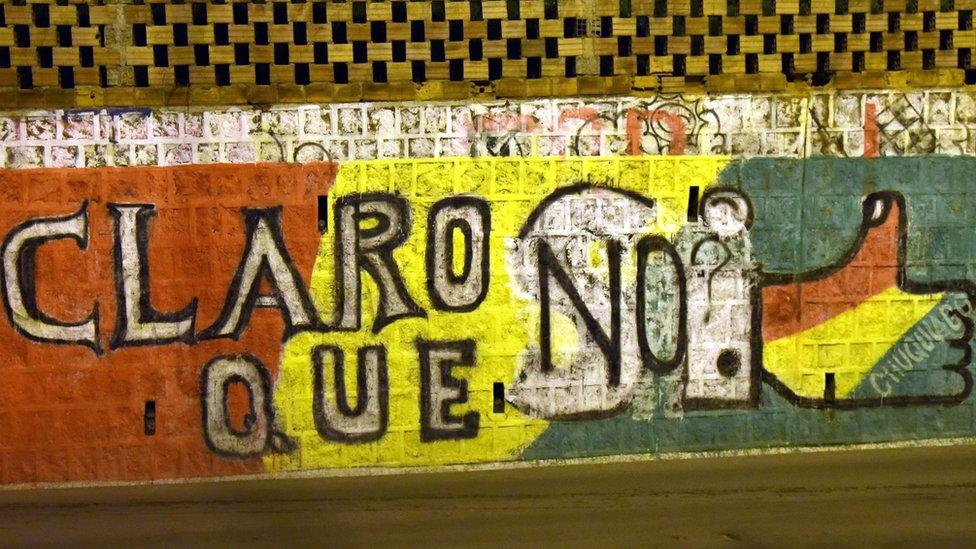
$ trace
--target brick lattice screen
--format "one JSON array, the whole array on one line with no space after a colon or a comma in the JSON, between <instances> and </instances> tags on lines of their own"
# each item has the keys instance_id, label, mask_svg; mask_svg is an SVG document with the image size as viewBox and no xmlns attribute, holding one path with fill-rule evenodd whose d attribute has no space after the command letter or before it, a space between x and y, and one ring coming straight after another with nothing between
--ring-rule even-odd
<instances>
[{"instance_id":1,"label":"brick lattice screen","mask_svg":"<svg viewBox=\"0 0 976 549\"><path fill-rule=\"evenodd\" d=\"M207 103L440 99L578 95L679 91L773 91L806 86L960 85L976 79L972 52L976 44L972 0L520 0L182 2L6 1L0 5L0 105L8 107Z\"/></svg>"}]
</instances>

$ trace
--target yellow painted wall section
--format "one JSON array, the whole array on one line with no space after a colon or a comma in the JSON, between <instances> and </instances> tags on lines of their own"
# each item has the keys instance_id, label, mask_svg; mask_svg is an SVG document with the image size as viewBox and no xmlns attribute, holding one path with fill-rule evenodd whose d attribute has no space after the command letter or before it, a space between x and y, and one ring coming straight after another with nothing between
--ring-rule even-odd
<instances>
[{"instance_id":1,"label":"yellow painted wall section","mask_svg":"<svg viewBox=\"0 0 976 549\"><path fill-rule=\"evenodd\" d=\"M555 189L582 182L639 192L657 201L656 221L646 231L672 237L685 221L690 187L708 188L729 159L725 157L543 158L507 159L483 158L343 162L329 197L330 209L338 197L360 193L379 192L398 193L407 198L411 207L412 228L406 243L393 252L411 296L427 313L427 318L400 319L374 335L370 328L377 301L377 289L368 275L363 277L363 328L355 332L305 332L295 335L284 346L274 394L279 428L299 445L292 453L267 456L263 461L269 471L365 466L436 465L510 460L547 428L547 422L526 417L507 404L504 413L492 413L492 383L510 383L518 368L519 354L537 337L539 303L516 298L505 265L506 241L514 237L533 209ZM389 427L384 436L375 442L350 444L325 441L316 431L312 414L313 387L311 349L318 344L339 345L352 361L359 346L382 344L387 348L389 375ZM426 287L425 253L428 209L436 200L454 195L472 195L486 198L491 205L490 286L485 302L468 313L441 312L432 308ZM416 343L417 339L444 340L473 339L476 343L475 367L454 369L454 376L468 380L469 402L452 407L451 413L458 414L473 410L480 414L480 429L476 438L453 441L420 442L420 367ZM311 282L313 297L325 322L331 319L334 308L334 222L330 213L329 229L323 235ZM559 354L571 353L578 342L571 324L554 317L554 359L558 368ZM623 281L634 283L633 267Z\"/></svg>"},{"instance_id":2,"label":"yellow painted wall section","mask_svg":"<svg viewBox=\"0 0 976 549\"><path fill-rule=\"evenodd\" d=\"M934 309L943 298L943 293L920 295L909 294L893 286L821 324L791 336L764 343L763 354L763 366L800 396L816 398L824 394L824 371L836 372L836 395L846 398L870 373L878 362L906 332Z\"/></svg>"}]
</instances>

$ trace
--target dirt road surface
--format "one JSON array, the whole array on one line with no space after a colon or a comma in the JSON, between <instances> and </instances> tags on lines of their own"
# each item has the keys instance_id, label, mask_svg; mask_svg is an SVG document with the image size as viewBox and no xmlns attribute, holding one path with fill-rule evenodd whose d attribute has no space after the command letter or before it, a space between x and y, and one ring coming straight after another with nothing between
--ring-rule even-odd
<instances>
[{"instance_id":1,"label":"dirt road surface","mask_svg":"<svg viewBox=\"0 0 976 549\"><path fill-rule=\"evenodd\" d=\"M976 446L944 447L840 451L742 457L722 457L624 463L572 465L474 472L443 472L390 476L231 481L173 485L83 488L0 492L0 543L4 545L57 545L258 546L573 547L659 546L668 547L976 546Z\"/></svg>"}]
</instances>

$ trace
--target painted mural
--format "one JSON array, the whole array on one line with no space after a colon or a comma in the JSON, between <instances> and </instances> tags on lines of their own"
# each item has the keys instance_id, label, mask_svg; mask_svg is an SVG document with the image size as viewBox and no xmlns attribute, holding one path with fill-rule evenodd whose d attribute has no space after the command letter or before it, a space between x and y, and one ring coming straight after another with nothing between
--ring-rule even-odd
<instances>
[{"instance_id":1,"label":"painted mural","mask_svg":"<svg viewBox=\"0 0 976 549\"><path fill-rule=\"evenodd\" d=\"M0 389L0 469L3 483L174 478L356 467L400 467L643 453L796 446L972 436L976 431L972 373L976 258L972 156L950 156L971 145L962 94L948 93L943 122L937 95L925 92L922 105L903 94L768 99L767 128L751 128L735 101L759 101L756 97L693 99L663 96L649 101L487 105L481 112L451 104L392 109L336 106L257 111L66 113L5 118L7 169L0 173L0 262L5 320L0 326L7 375Z\"/></svg>"}]
</instances>

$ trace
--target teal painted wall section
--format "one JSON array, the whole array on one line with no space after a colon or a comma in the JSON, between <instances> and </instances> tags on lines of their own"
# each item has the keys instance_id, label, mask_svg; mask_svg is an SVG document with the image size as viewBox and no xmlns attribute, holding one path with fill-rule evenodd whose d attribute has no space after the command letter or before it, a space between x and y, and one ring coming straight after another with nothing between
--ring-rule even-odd
<instances>
[{"instance_id":1,"label":"teal painted wall section","mask_svg":"<svg viewBox=\"0 0 976 549\"><path fill-rule=\"evenodd\" d=\"M887 190L903 195L907 211L905 238L905 278L922 284L976 280L976 158L925 156L921 157L870 159L811 158L806 160L761 158L732 162L720 175L722 184L741 190L750 200L756 217L750 232L755 258L764 275L787 277L837 264L858 241L864 197ZM969 397L953 404L919 404L816 409L800 406L779 394L769 383L763 383L756 408L702 411L670 409L668 396L680 381L676 374L649 375L629 408L611 419L555 422L524 451L523 458L538 459L605 455L865 443L976 436L976 399ZM868 398L896 395L948 395L967 390L964 378L943 368L973 354L951 345L949 331L938 332L944 311L964 307L965 295L961 292L947 292L940 304L902 336L851 394L852 398ZM942 334L947 341L919 345Z\"/></svg>"}]
</instances>

